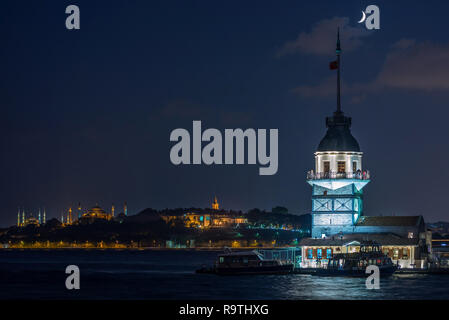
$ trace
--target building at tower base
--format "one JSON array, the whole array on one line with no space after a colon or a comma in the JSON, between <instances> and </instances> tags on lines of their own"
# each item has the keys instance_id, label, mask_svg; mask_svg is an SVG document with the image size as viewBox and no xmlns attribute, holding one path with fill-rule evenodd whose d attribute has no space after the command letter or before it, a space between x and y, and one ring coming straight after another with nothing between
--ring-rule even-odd
<instances>
[{"instance_id":1,"label":"building at tower base","mask_svg":"<svg viewBox=\"0 0 449 320\"><path fill-rule=\"evenodd\" d=\"M300 242L301 250L301 259L300 268L321 268L326 266L333 254L359 252L361 245L368 243L376 243L384 254L391 258L392 262L401 268L414 269L423 269L428 267L429 263L428 247L431 245L431 232L420 232L416 237L410 238L400 236L394 233L348 233L340 236L323 239L318 239L310 238L304 239Z\"/></svg>"}]
</instances>

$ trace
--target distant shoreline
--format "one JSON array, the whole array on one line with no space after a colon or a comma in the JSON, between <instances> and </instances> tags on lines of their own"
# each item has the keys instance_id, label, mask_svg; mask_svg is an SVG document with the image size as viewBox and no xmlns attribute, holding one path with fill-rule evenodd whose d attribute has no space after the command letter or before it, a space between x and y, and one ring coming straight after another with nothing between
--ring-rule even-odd
<instances>
[{"instance_id":1,"label":"distant shoreline","mask_svg":"<svg viewBox=\"0 0 449 320\"><path fill-rule=\"evenodd\" d=\"M14 247L16 248L0 248L0 252L3 251L22 251L26 250L35 251L47 251L70 250L89 250L108 251L106 250L115 251L141 251L145 250L154 251L223 251L224 249L230 247L207 247L185 248L176 248L154 247L126 247L118 248L110 247L106 248L92 247L68 247L48 248L42 247L38 248L34 247L26 247L20 248ZM253 250L257 249L264 250L293 248L288 246L282 247L247 247L229 248L232 250Z\"/></svg>"}]
</instances>

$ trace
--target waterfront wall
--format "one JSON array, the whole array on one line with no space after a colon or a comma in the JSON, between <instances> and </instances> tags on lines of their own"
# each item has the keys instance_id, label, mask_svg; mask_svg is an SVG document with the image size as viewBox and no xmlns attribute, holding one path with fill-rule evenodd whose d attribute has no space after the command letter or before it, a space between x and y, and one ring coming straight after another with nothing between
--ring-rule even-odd
<instances>
[{"instance_id":1,"label":"waterfront wall","mask_svg":"<svg viewBox=\"0 0 449 320\"><path fill-rule=\"evenodd\" d=\"M291 246L295 246L296 243L290 243L271 241L245 240L228 240L206 241L198 241L191 239L193 240L179 241L168 240L164 241L149 240L141 241L133 241L125 243L113 242L106 242L102 241L98 242L77 242L55 241L45 241L41 242L37 241L27 242L22 241L16 242L10 242L1 244L0 248L7 249L64 249L68 248L83 249L110 249L155 248L168 248L172 249L195 248L203 248L220 249L225 247L238 248L275 248Z\"/></svg>"}]
</instances>

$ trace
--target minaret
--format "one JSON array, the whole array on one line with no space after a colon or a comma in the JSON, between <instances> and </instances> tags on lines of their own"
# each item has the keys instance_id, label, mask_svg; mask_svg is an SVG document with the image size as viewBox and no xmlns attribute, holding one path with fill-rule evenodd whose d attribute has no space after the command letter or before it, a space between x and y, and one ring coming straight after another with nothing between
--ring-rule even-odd
<instances>
[{"instance_id":1,"label":"minaret","mask_svg":"<svg viewBox=\"0 0 449 320\"><path fill-rule=\"evenodd\" d=\"M80 202L79 201L78 208L78 219L80 219L82 215L81 210L82 210Z\"/></svg>"},{"instance_id":2,"label":"minaret","mask_svg":"<svg viewBox=\"0 0 449 320\"><path fill-rule=\"evenodd\" d=\"M128 214L127 202L125 200L124 205L124 213L126 217Z\"/></svg>"},{"instance_id":3,"label":"minaret","mask_svg":"<svg viewBox=\"0 0 449 320\"><path fill-rule=\"evenodd\" d=\"M19 228L20 224L20 207L18 208L17 221L17 225Z\"/></svg>"},{"instance_id":4,"label":"minaret","mask_svg":"<svg viewBox=\"0 0 449 320\"><path fill-rule=\"evenodd\" d=\"M23 207L22 212L22 224L24 227L25 223L25 212Z\"/></svg>"},{"instance_id":5,"label":"minaret","mask_svg":"<svg viewBox=\"0 0 449 320\"><path fill-rule=\"evenodd\" d=\"M214 196L214 202L212 204L212 209L215 210L219 210L219 204L217 200L217 198L218 197Z\"/></svg>"},{"instance_id":6,"label":"minaret","mask_svg":"<svg viewBox=\"0 0 449 320\"><path fill-rule=\"evenodd\" d=\"M62 213L61 216L61 222L64 226L64 213Z\"/></svg>"},{"instance_id":7,"label":"minaret","mask_svg":"<svg viewBox=\"0 0 449 320\"><path fill-rule=\"evenodd\" d=\"M72 224L72 209L70 206L68 213L68 217L67 222L68 224Z\"/></svg>"},{"instance_id":8,"label":"minaret","mask_svg":"<svg viewBox=\"0 0 449 320\"><path fill-rule=\"evenodd\" d=\"M41 215L41 209L39 208L38 214L38 218L39 224L42 224Z\"/></svg>"},{"instance_id":9,"label":"minaret","mask_svg":"<svg viewBox=\"0 0 449 320\"><path fill-rule=\"evenodd\" d=\"M370 181L369 171L362 171L362 158L363 154L356 139L352 135L350 130L352 118L344 116L341 106L340 95L340 71L341 67L340 58L341 53L340 40L338 31L336 48L337 64L337 108L332 117L326 117L327 133L321 141L315 154L315 171L311 170L307 176L307 182L313 187L312 200L312 237L319 238L352 232L359 218L362 214L363 200L363 189ZM331 65L331 69L335 69L335 65Z\"/></svg>"},{"instance_id":10,"label":"minaret","mask_svg":"<svg viewBox=\"0 0 449 320\"><path fill-rule=\"evenodd\" d=\"M113 218L115 215L115 207L113 203L112 205L111 210L111 214Z\"/></svg>"},{"instance_id":11,"label":"minaret","mask_svg":"<svg viewBox=\"0 0 449 320\"><path fill-rule=\"evenodd\" d=\"M43 213L43 224L46 224L46 210L44 206Z\"/></svg>"}]
</instances>

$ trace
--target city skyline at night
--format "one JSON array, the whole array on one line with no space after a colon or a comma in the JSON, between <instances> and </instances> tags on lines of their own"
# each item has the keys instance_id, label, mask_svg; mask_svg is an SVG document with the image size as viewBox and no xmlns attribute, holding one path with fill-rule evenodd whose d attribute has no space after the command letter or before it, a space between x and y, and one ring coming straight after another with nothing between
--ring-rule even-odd
<instances>
[{"instance_id":1,"label":"city skyline at night","mask_svg":"<svg viewBox=\"0 0 449 320\"><path fill-rule=\"evenodd\" d=\"M3 0L0 5L0 109L0 178L0 298L12 312L60 307L85 317L84 303L99 306L99 313L156 314L168 319L232 318L245 319L290 317L302 310L334 310L333 314L386 310L390 316L407 317L418 310L446 310L427 301L449 299L449 220L446 201L449 151L449 69L448 2L437 0L414 3L404 0L231 1L179 0L119 0L21 1Z\"/></svg>"}]
</instances>

